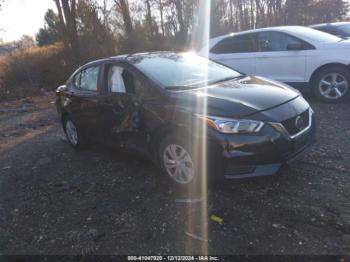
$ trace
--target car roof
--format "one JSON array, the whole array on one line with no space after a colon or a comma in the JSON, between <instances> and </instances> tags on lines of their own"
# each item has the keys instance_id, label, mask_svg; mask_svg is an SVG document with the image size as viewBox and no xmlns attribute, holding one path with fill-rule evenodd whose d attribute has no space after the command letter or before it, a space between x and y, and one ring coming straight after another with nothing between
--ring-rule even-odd
<instances>
[{"instance_id":1,"label":"car roof","mask_svg":"<svg viewBox=\"0 0 350 262\"><path fill-rule=\"evenodd\" d=\"M140 53L124 54L110 57L92 61L85 64L80 68L87 67L94 65L110 61L110 62L114 61L129 61L133 59L134 58L146 57L150 57L154 55L161 54L179 54L183 52L165 51L157 51L155 52L146 52Z\"/></svg>"},{"instance_id":2,"label":"car roof","mask_svg":"<svg viewBox=\"0 0 350 262\"><path fill-rule=\"evenodd\" d=\"M336 22L332 23L325 23L310 25L311 28L315 27L328 26L338 26L348 24L350 24L350 22Z\"/></svg>"},{"instance_id":3,"label":"car roof","mask_svg":"<svg viewBox=\"0 0 350 262\"><path fill-rule=\"evenodd\" d=\"M248 30L235 33L232 33L219 36L211 39L212 40L220 40L229 36L234 36L246 34L250 33L254 33L268 31L274 31L285 32L289 32L299 28L305 28L302 26L278 26L274 27L270 27L255 29Z\"/></svg>"},{"instance_id":4,"label":"car roof","mask_svg":"<svg viewBox=\"0 0 350 262\"><path fill-rule=\"evenodd\" d=\"M179 54L183 52L165 51L159 51L155 52L147 52L141 53L125 54L104 58L92 61L82 65L74 71L70 78L71 78L79 72L89 67L99 65L105 62L109 62L126 61L131 62L129 61L133 58L142 57L151 57L152 55L159 54Z\"/></svg>"}]
</instances>

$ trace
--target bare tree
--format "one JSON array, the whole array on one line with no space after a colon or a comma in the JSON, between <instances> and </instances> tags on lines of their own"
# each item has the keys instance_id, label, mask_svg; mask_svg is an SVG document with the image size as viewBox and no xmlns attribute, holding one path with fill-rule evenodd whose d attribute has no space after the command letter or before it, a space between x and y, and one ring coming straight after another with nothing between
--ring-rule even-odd
<instances>
[{"instance_id":1,"label":"bare tree","mask_svg":"<svg viewBox=\"0 0 350 262\"><path fill-rule=\"evenodd\" d=\"M120 46L119 50L127 51L144 50L160 47L166 49L181 48L189 41L188 36L193 34L198 3L203 0L135 0L131 1L125 0L55 0L57 7L64 34L67 38L68 46L75 50L76 28L75 21L81 19L75 17L74 3L83 1L89 4L98 5L98 15L101 19L102 25L117 37L116 45ZM235 31L286 24L294 24L305 25L325 21L330 22L340 20L346 16L348 8L345 0L227 0L211 0L211 10L210 27L212 36ZM163 37L158 39L158 27ZM107 6L112 3L114 7Z\"/></svg>"},{"instance_id":2,"label":"bare tree","mask_svg":"<svg viewBox=\"0 0 350 262\"><path fill-rule=\"evenodd\" d=\"M179 37L181 38L185 38L187 35L187 29L184 22L183 11L183 1L181 0L173 0L173 4L175 5L177 15L177 19L179 24Z\"/></svg>"},{"instance_id":3,"label":"bare tree","mask_svg":"<svg viewBox=\"0 0 350 262\"><path fill-rule=\"evenodd\" d=\"M152 38L154 34L153 25L152 16L151 5L150 0L145 0L146 6L146 20L149 28L149 32L151 37Z\"/></svg>"},{"instance_id":4,"label":"bare tree","mask_svg":"<svg viewBox=\"0 0 350 262\"><path fill-rule=\"evenodd\" d=\"M60 20L61 30L63 34L63 39L65 40L65 44L70 48L72 52L73 64L78 65L80 64L80 48L77 29L76 12L76 0L54 0L57 8Z\"/></svg>"},{"instance_id":5,"label":"bare tree","mask_svg":"<svg viewBox=\"0 0 350 262\"><path fill-rule=\"evenodd\" d=\"M165 36L164 20L164 11L163 11L164 9L163 2L162 0L158 0L158 4L160 16L161 27L162 31L162 35Z\"/></svg>"},{"instance_id":6,"label":"bare tree","mask_svg":"<svg viewBox=\"0 0 350 262\"><path fill-rule=\"evenodd\" d=\"M125 33L127 34L128 38L132 38L133 36L133 27L131 18L130 13L129 5L128 0L114 0L115 3L118 11L122 14L124 25Z\"/></svg>"}]
</instances>

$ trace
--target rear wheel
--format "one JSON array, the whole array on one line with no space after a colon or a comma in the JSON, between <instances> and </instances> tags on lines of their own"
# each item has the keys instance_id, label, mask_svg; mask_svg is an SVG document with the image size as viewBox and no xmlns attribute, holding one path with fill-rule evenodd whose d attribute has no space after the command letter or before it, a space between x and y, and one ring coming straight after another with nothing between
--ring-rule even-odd
<instances>
[{"instance_id":1,"label":"rear wheel","mask_svg":"<svg viewBox=\"0 0 350 262\"><path fill-rule=\"evenodd\" d=\"M82 149L86 147L87 145L86 141L82 133L79 129L75 123L69 116L65 117L63 122L64 128L65 133L68 141L71 146L76 149Z\"/></svg>"},{"instance_id":2,"label":"rear wheel","mask_svg":"<svg viewBox=\"0 0 350 262\"><path fill-rule=\"evenodd\" d=\"M337 103L343 101L349 97L350 91L350 72L347 68L340 66L331 66L324 69L317 73L314 79L312 84L313 92L318 99L324 102L333 103Z\"/></svg>"}]
</instances>

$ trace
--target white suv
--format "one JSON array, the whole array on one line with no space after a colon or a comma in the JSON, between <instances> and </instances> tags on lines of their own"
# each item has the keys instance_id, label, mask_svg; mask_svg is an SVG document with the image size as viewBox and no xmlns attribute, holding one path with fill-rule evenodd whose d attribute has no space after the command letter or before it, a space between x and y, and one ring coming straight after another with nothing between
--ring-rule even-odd
<instances>
[{"instance_id":1,"label":"white suv","mask_svg":"<svg viewBox=\"0 0 350 262\"><path fill-rule=\"evenodd\" d=\"M287 26L283 27L276 27L253 30L232 34L226 35L211 39L207 45L200 51L200 55L208 57L213 60L221 63L247 74L256 75L287 83L300 89L306 89L311 88L314 95L323 101L328 102L339 102L350 96L350 40L345 40L341 38L309 28L297 26Z\"/></svg>"}]
</instances>

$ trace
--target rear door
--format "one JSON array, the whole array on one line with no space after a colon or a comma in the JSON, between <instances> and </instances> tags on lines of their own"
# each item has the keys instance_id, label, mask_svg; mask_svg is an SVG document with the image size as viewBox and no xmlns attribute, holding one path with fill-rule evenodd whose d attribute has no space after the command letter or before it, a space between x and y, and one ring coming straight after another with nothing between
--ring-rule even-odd
<instances>
[{"instance_id":1,"label":"rear door","mask_svg":"<svg viewBox=\"0 0 350 262\"><path fill-rule=\"evenodd\" d=\"M300 39L284 33L273 31L265 31L257 33L257 38L258 53L256 53L256 75L265 77L283 82L306 82L306 61L307 53L310 49L309 45ZM288 50L288 44L292 44L295 43L299 43L304 46L303 50Z\"/></svg>"},{"instance_id":2,"label":"rear door","mask_svg":"<svg viewBox=\"0 0 350 262\"><path fill-rule=\"evenodd\" d=\"M219 62L228 66L234 69L247 74L255 74L255 64L256 48L253 34L241 34L243 35L230 36L222 40L210 49L210 58L215 61Z\"/></svg>"}]
</instances>

